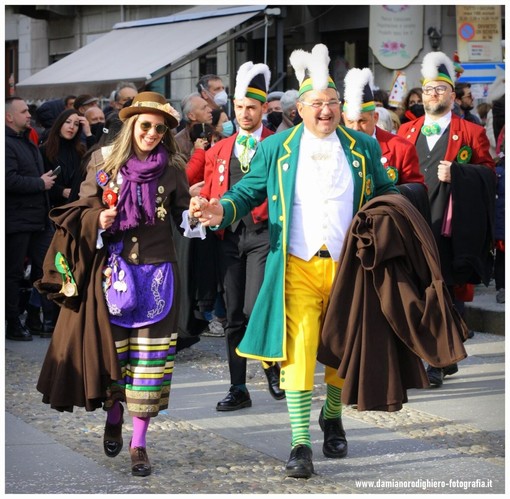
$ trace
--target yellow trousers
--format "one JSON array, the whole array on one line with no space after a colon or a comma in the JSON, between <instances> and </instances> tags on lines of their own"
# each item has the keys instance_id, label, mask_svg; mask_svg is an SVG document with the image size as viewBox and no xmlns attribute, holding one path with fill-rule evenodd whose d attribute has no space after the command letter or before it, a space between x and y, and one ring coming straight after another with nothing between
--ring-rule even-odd
<instances>
[{"instance_id":1,"label":"yellow trousers","mask_svg":"<svg viewBox=\"0 0 510 499\"><path fill-rule=\"evenodd\" d=\"M280 386L284 390L313 390L317 353L321 331L332 285L335 275L338 263L331 258L322 258L315 256L308 262L289 254L286 272L285 293L287 335L286 342L287 360L281 362ZM326 366L324 379L327 384L342 388L344 380L338 377L335 369Z\"/></svg>"}]
</instances>

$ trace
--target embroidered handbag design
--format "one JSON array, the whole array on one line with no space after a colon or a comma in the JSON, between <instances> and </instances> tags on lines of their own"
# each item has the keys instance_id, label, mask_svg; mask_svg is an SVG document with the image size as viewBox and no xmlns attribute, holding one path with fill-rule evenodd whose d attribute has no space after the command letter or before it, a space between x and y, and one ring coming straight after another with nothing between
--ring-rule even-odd
<instances>
[{"instance_id":1,"label":"embroidered handbag design","mask_svg":"<svg viewBox=\"0 0 510 499\"><path fill-rule=\"evenodd\" d=\"M121 242L108 244L108 253L109 255L106 266L103 270L103 288L107 304L109 311L112 316L121 316L135 309L137 302L137 297L134 280L129 264L120 256L123 246L122 240Z\"/></svg>"}]
</instances>

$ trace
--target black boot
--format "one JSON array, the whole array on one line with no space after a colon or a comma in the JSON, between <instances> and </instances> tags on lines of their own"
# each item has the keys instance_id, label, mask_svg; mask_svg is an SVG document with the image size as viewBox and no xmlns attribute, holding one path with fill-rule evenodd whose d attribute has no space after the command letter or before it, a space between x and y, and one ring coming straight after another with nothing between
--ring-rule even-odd
<instances>
[{"instance_id":1,"label":"black boot","mask_svg":"<svg viewBox=\"0 0 510 499\"><path fill-rule=\"evenodd\" d=\"M280 366L276 363L264 370L268 381L268 385L269 391L272 397L277 400L285 399L285 391L280 388L279 384L280 372Z\"/></svg>"},{"instance_id":2,"label":"black boot","mask_svg":"<svg viewBox=\"0 0 510 499\"><path fill-rule=\"evenodd\" d=\"M25 327L32 333L30 334L36 335L40 334L43 330L43 325L41 320L40 307L37 307L28 303L26 308L27 314L25 322Z\"/></svg>"},{"instance_id":3,"label":"black boot","mask_svg":"<svg viewBox=\"0 0 510 499\"><path fill-rule=\"evenodd\" d=\"M437 368L429 365L426 370L428 379L432 387L438 387L442 386L444 377L443 370L442 368Z\"/></svg>"},{"instance_id":4,"label":"black boot","mask_svg":"<svg viewBox=\"0 0 510 499\"><path fill-rule=\"evenodd\" d=\"M7 339L18 341L30 341L33 339L31 333L25 327L18 318L14 319L7 319L6 336Z\"/></svg>"}]
</instances>

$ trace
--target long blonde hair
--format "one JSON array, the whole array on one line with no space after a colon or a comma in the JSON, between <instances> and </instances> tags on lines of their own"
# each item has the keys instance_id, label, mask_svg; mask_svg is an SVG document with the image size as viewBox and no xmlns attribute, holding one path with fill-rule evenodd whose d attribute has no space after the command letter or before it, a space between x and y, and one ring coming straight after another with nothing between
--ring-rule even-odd
<instances>
[{"instance_id":1,"label":"long blonde hair","mask_svg":"<svg viewBox=\"0 0 510 499\"><path fill-rule=\"evenodd\" d=\"M137 114L128 118L124 123L119 133L113 142L111 152L105 160L103 171L112 178L116 177L120 169L134 153L133 134L135 123L138 118ZM178 152L178 148L172 132L169 127L163 136L160 143L164 146L168 153L169 157L169 165L185 171L186 163Z\"/></svg>"}]
</instances>

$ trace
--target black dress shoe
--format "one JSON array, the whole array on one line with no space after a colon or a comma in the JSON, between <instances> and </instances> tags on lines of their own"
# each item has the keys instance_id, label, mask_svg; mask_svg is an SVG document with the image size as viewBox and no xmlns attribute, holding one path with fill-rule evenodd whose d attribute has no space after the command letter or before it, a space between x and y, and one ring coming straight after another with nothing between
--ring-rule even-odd
<instances>
[{"instance_id":1,"label":"black dress shoe","mask_svg":"<svg viewBox=\"0 0 510 499\"><path fill-rule=\"evenodd\" d=\"M312 459L312 449L306 445L301 444L292 448L290 456L285 468L286 476L296 478L310 478L314 471Z\"/></svg>"},{"instance_id":2,"label":"black dress shoe","mask_svg":"<svg viewBox=\"0 0 510 499\"><path fill-rule=\"evenodd\" d=\"M16 319L12 319L8 320L6 330L6 338L11 340L20 341L32 341L33 339L31 333L25 327L17 317Z\"/></svg>"},{"instance_id":3,"label":"black dress shoe","mask_svg":"<svg viewBox=\"0 0 510 499\"><path fill-rule=\"evenodd\" d=\"M342 422L341 417L333 419L324 419L322 408L319 418L319 424L324 434L323 452L326 457L333 458L342 458L346 456L348 451L348 446Z\"/></svg>"},{"instance_id":4,"label":"black dress shoe","mask_svg":"<svg viewBox=\"0 0 510 499\"><path fill-rule=\"evenodd\" d=\"M248 391L244 391L235 386L231 386L231 387L227 395L223 400L219 401L216 407L216 411L231 411L238 410L243 408L252 406L252 402Z\"/></svg>"},{"instance_id":5,"label":"black dress shoe","mask_svg":"<svg viewBox=\"0 0 510 499\"><path fill-rule=\"evenodd\" d=\"M438 387L442 386L444 377L442 368L439 368L433 367L429 365L427 368L427 375L431 386Z\"/></svg>"},{"instance_id":6,"label":"black dress shoe","mask_svg":"<svg viewBox=\"0 0 510 499\"><path fill-rule=\"evenodd\" d=\"M285 399L285 391L280 388L279 384L280 372L280 367L276 362L274 365L264 370L268 381L268 385L269 391L272 397L277 400Z\"/></svg>"},{"instance_id":7,"label":"black dress shoe","mask_svg":"<svg viewBox=\"0 0 510 499\"><path fill-rule=\"evenodd\" d=\"M121 414L119 422L115 424L110 423L107 421L105 425L104 435L103 440L103 445L105 454L109 457L114 457L118 455L122 449L123 445L122 430L122 426L124 422L123 417L124 409L122 405L120 405Z\"/></svg>"},{"instance_id":8,"label":"black dress shoe","mask_svg":"<svg viewBox=\"0 0 510 499\"><path fill-rule=\"evenodd\" d=\"M450 365L442 369L443 375L444 376L452 375L458 372L458 367L457 363Z\"/></svg>"}]
</instances>

